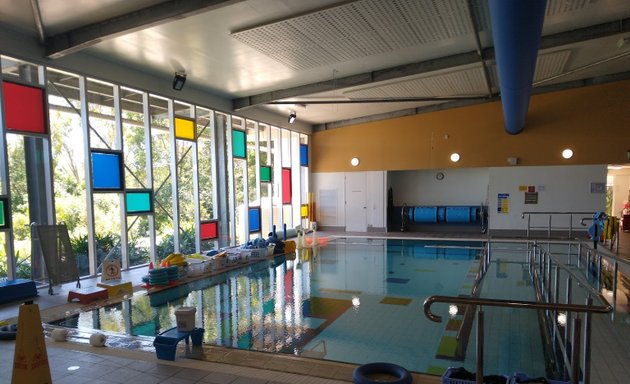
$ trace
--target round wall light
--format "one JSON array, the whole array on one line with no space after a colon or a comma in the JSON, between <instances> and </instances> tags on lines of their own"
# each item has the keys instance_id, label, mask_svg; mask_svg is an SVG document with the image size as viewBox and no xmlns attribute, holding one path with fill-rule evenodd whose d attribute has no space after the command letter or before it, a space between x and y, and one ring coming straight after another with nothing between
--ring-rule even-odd
<instances>
[{"instance_id":1,"label":"round wall light","mask_svg":"<svg viewBox=\"0 0 630 384\"><path fill-rule=\"evenodd\" d=\"M360 162L359 158L355 157L353 157L350 162L353 167L354 165L354 167L358 166Z\"/></svg>"},{"instance_id":2,"label":"round wall light","mask_svg":"<svg viewBox=\"0 0 630 384\"><path fill-rule=\"evenodd\" d=\"M458 162L460 159L461 158L459 154L457 153L452 153L450 156L450 160L453 162Z\"/></svg>"},{"instance_id":3,"label":"round wall light","mask_svg":"<svg viewBox=\"0 0 630 384\"><path fill-rule=\"evenodd\" d=\"M574 153L573 152L571 149L567 148L562 151L562 156L564 159L568 159L572 158Z\"/></svg>"}]
</instances>

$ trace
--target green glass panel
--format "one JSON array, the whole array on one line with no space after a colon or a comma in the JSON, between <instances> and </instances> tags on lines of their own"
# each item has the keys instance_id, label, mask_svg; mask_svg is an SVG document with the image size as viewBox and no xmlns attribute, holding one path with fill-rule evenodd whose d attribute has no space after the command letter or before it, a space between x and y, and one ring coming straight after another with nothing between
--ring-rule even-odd
<instances>
[{"instance_id":1,"label":"green glass panel","mask_svg":"<svg viewBox=\"0 0 630 384\"><path fill-rule=\"evenodd\" d=\"M142 213L148 213L152 212L151 201L151 194L148 192L129 192L126 194L127 214Z\"/></svg>"},{"instance_id":2,"label":"green glass panel","mask_svg":"<svg viewBox=\"0 0 630 384\"><path fill-rule=\"evenodd\" d=\"M246 135L244 131L238 130L232 130L232 139L233 157L238 158L246 158Z\"/></svg>"},{"instance_id":3,"label":"green glass panel","mask_svg":"<svg viewBox=\"0 0 630 384\"><path fill-rule=\"evenodd\" d=\"M269 182L273 181L271 179L272 171L270 166L261 166L260 169L260 178L261 182Z\"/></svg>"},{"instance_id":4,"label":"green glass panel","mask_svg":"<svg viewBox=\"0 0 630 384\"><path fill-rule=\"evenodd\" d=\"M4 212L5 210L4 205L4 201L2 200L0 200L0 227L6 226L5 225Z\"/></svg>"}]
</instances>

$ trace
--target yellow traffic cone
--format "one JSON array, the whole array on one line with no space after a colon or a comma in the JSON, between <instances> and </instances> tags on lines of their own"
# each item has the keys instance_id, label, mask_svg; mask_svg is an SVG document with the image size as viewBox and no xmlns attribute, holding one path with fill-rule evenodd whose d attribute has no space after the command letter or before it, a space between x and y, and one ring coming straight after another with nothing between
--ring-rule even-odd
<instances>
[{"instance_id":1,"label":"yellow traffic cone","mask_svg":"<svg viewBox=\"0 0 630 384\"><path fill-rule=\"evenodd\" d=\"M29 301L21 305L19 309L18 326L16 337L12 379L12 384L20 384L24 383L35 384L51 384L52 382L42 324L38 305Z\"/></svg>"}]
</instances>

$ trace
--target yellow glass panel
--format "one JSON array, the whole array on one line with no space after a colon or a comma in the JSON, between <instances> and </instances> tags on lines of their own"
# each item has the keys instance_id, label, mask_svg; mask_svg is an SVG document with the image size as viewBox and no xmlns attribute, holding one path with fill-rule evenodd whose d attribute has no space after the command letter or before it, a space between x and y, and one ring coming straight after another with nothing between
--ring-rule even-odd
<instances>
[{"instance_id":1,"label":"yellow glass panel","mask_svg":"<svg viewBox=\"0 0 630 384\"><path fill-rule=\"evenodd\" d=\"M186 119L175 117L175 134L176 138L180 139L189 140L196 140L195 129L195 125L193 120Z\"/></svg>"},{"instance_id":2,"label":"yellow glass panel","mask_svg":"<svg viewBox=\"0 0 630 384\"><path fill-rule=\"evenodd\" d=\"M304 204L302 205L301 206L301 217L304 218L308 218L309 214L308 204Z\"/></svg>"}]
</instances>

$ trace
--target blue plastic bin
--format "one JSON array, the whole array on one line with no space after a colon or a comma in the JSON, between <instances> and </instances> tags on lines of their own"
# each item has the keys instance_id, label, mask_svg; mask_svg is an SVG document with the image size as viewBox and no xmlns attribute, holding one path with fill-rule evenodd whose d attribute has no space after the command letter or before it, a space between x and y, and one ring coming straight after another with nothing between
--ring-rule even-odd
<instances>
[{"instance_id":1,"label":"blue plastic bin","mask_svg":"<svg viewBox=\"0 0 630 384\"><path fill-rule=\"evenodd\" d=\"M154 340L153 344L155 348L157 357L158 359L175 361L177 345L179 341L184 340L188 345L188 339L191 338L193 346L201 346L203 338L204 328L194 328L193 330L185 332L179 331L176 326L159 334Z\"/></svg>"}]
</instances>

